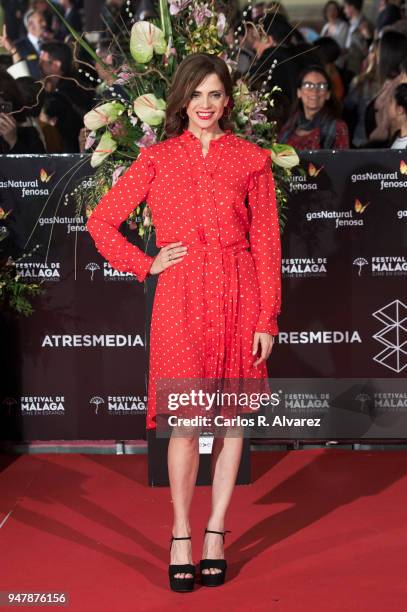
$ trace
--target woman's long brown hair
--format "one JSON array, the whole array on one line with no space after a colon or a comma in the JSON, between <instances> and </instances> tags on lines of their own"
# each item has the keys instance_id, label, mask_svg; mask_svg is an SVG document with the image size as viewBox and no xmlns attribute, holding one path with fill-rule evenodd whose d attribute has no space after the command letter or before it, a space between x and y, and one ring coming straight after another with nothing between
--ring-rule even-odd
<instances>
[{"instance_id":1,"label":"woman's long brown hair","mask_svg":"<svg viewBox=\"0 0 407 612\"><path fill-rule=\"evenodd\" d=\"M168 93L167 100L165 127L165 131L167 138L173 137L179 135L187 128L188 122L188 117L184 108L189 104L192 94L203 80L210 74L217 74L224 87L226 96L230 97L227 108L232 109L233 105L233 83L227 65L222 59L217 56L204 53L195 53L188 56L182 60L177 69ZM233 129L233 125L228 116L223 116L219 121L220 128L224 131Z\"/></svg>"}]
</instances>

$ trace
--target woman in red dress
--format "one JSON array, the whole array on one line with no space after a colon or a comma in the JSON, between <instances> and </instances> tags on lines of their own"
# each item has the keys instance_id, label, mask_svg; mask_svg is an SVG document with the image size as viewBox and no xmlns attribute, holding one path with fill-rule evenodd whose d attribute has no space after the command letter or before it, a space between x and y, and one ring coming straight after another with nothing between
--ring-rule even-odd
<instances>
[{"instance_id":1,"label":"woman in red dress","mask_svg":"<svg viewBox=\"0 0 407 612\"><path fill-rule=\"evenodd\" d=\"M159 274L151 321L147 429L157 427L157 379L267 379L266 361L272 350L281 300L281 253L279 227L270 152L233 134L228 119L232 105L232 83L227 65L218 57L205 54L192 54L183 60L178 68L169 92L166 115L166 140L142 150L138 158L100 202L89 218L87 226L99 251L116 269L133 273L141 282L149 275ZM195 570L192 560L189 513L199 462L199 428L186 428L183 435L171 435L168 451L168 466L174 517L169 575L171 588L179 591L192 590ZM212 510L207 525L200 568L202 584L213 586L224 583L226 569L223 547L225 514L233 491L242 450L242 435L215 437L212 453ZM160 250L156 257L151 257L127 241L119 232L119 226L139 203L145 201L149 205L156 230L156 242Z\"/></svg>"}]
</instances>

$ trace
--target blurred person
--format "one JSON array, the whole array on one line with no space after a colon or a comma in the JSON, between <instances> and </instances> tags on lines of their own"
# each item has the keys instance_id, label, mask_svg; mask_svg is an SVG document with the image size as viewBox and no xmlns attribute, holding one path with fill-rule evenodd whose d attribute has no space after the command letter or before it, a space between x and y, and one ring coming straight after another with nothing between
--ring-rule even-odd
<instances>
[{"instance_id":1,"label":"blurred person","mask_svg":"<svg viewBox=\"0 0 407 612\"><path fill-rule=\"evenodd\" d=\"M367 20L363 20L359 28L360 33L364 40L367 50L373 42L375 37L375 31L372 23ZM366 61L367 57L362 61L362 68Z\"/></svg>"},{"instance_id":2,"label":"blurred person","mask_svg":"<svg viewBox=\"0 0 407 612\"><path fill-rule=\"evenodd\" d=\"M40 12L43 16L46 22L46 30L44 36L43 35L44 40L48 40L53 39L53 31L58 28L59 21L56 15L46 0L30 0L30 9ZM59 10L59 3L55 1L51 3Z\"/></svg>"},{"instance_id":3,"label":"blurred person","mask_svg":"<svg viewBox=\"0 0 407 612\"><path fill-rule=\"evenodd\" d=\"M84 29L87 32L101 30L106 27L102 21L101 16L105 2L105 0L86 0L84 4L84 10L85 8L84 16L85 20Z\"/></svg>"},{"instance_id":4,"label":"blurred person","mask_svg":"<svg viewBox=\"0 0 407 612\"><path fill-rule=\"evenodd\" d=\"M80 82L79 75L74 71L72 51L67 43L59 42L48 42L43 45L40 56L40 63L41 71L45 81L46 92L56 94L62 100L61 105L64 105L68 110L72 124L72 147L74 150L69 152L79 152L79 133L83 124L83 115L93 107L94 94L95 90L87 87Z\"/></svg>"},{"instance_id":5,"label":"blurred person","mask_svg":"<svg viewBox=\"0 0 407 612\"><path fill-rule=\"evenodd\" d=\"M301 64L302 58L295 57L298 53L298 49L293 45L292 40L293 27L284 17L278 14L267 14L261 25L260 33L253 31L254 39L252 43L257 59L249 71L251 85L259 89L268 76L268 72L274 61L278 62L272 73L267 87L279 86L282 90L282 95L289 104L294 100L298 76L302 68Z\"/></svg>"},{"instance_id":6,"label":"blurred person","mask_svg":"<svg viewBox=\"0 0 407 612\"><path fill-rule=\"evenodd\" d=\"M106 0L101 10L101 16L102 26L98 29L103 31L101 34L101 38L111 37L115 36L119 44L124 48L128 48L128 34L133 26L127 9L129 8L126 4L126 0Z\"/></svg>"},{"instance_id":7,"label":"blurred person","mask_svg":"<svg viewBox=\"0 0 407 612\"><path fill-rule=\"evenodd\" d=\"M19 90L24 108L26 119L23 125L26 126L32 126L36 128L39 136L46 151L46 143L41 125L39 119L44 93L41 83L28 76L26 77L18 77L15 81Z\"/></svg>"},{"instance_id":8,"label":"blurred person","mask_svg":"<svg viewBox=\"0 0 407 612\"><path fill-rule=\"evenodd\" d=\"M27 112L23 110L24 102L15 80L6 72L0 72L0 102L9 103L11 107L10 112L4 112L0 113L0 154L27 154L44 153L45 149L37 130L33 125L27 124Z\"/></svg>"},{"instance_id":9,"label":"blurred person","mask_svg":"<svg viewBox=\"0 0 407 612\"><path fill-rule=\"evenodd\" d=\"M44 35L46 31L46 22L42 12L35 10L29 10L24 16L24 22L27 32L27 36L15 42L15 47L20 57L26 61L31 75L35 79L40 79L39 56L42 43L44 39Z\"/></svg>"},{"instance_id":10,"label":"blurred person","mask_svg":"<svg viewBox=\"0 0 407 612\"><path fill-rule=\"evenodd\" d=\"M3 9L4 15L4 22L6 26L10 40L13 42L18 39L23 35L23 24L22 20L25 12L27 10L28 0L0 0L0 5Z\"/></svg>"},{"instance_id":11,"label":"blurred person","mask_svg":"<svg viewBox=\"0 0 407 612\"><path fill-rule=\"evenodd\" d=\"M367 111L369 104L375 97L380 89L380 85L378 73L378 40L370 46L366 69L362 74L355 76L350 85L349 90L344 100L343 113L344 119L348 126L351 136L351 141L354 147L358 148L366 146L368 138L367 133L373 129L366 129L370 121Z\"/></svg>"},{"instance_id":12,"label":"blurred person","mask_svg":"<svg viewBox=\"0 0 407 612\"><path fill-rule=\"evenodd\" d=\"M251 19L253 20L257 20L260 18L264 17L265 13L265 2L259 2L255 4L255 5L251 10Z\"/></svg>"},{"instance_id":13,"label":"blurred person","mask_svg":"<svg viewBox=\"0 0 407 612\"><path fill-rule=\"evenodd\" d=\"M380 34L384 27L392 25L398 21L402 18L401 9L389 0L380 0L378 9L378 13L375 26L376 27L376 31Z\"/></svg>"},{"instance_id":14,"label":"blurred person","mask_svg":"<svg viewBox=\"0 0 407 612\"><path fill-rule=\"evenodd\" d=\"M237 22L241 17L241 11L239 7L239 0L215 0L215 9L217 13L223 13L226 17L227 23L231 24L233 28Z\"/></svg>"},{"instance_id":15,"label":"blurred person","mask_svg":"<svg viewBox=\"0 0 407 612\"><path fill-rule=\"evenodd\" d=\"M40 118L41 125L43 129L46 141L46 148L48 153L74 153L79 152L79 134L83 124L81 117L77 113L73 113L70 105L66 99L56 93L46 95L41 109Z\"/></svg>"},{"instance_id":16,"label":"blurred person","mask_svg":"<svg viewBox=\"0 0 407 612\"><path fill-rule=\"evenodd\" d=\"M399 66L399 77L400 83L406 83L407 81L407 57L404 57L400 63Z\"/></svg>"},{"instance_id":17,"label":"blurred person","mask_svg":"<svg viewBox=\"0 0 407 612\"><path fill-rule=\"evenodd\" d=\"M407 149L407 83L401 83L395 88L393 96L389 105L389 118L393 134L393 141L390 148L397 149Z\"/></svg>"},{"instance_id":18,"label":"blurred person","mask_svg":"<svg viewBox=\"0 0 407 612\"><path fill-rule=\"evenodd\" d=\"M258 37L255 27L248 17L246 23L244 23L242 17L234 25L234 27L229 29L224 36L227 44L232 45L230 52L231 59L237 62L236 73L241 76L247 73L256 60L257 55L254 47ZM239 42L238 48L236 47L234 42L235 36L236 31Z\"/></svg>"},{"instance_id":19,"label":"blurred person","mask_svg":"<svg viewBox=\"0 0 407 612\"><path fill-rule=\"evenodd\" d=\"M403 18L389 26L385 26L382 30L382 34L383 33L387 31L396 31L404 35L405 36L407 36L407 18Z\"/></svg>"},{"instance_id":20,"label":"blurred person","mask_svg":"<svg viewBox=\"0 0 407 612\"><path fill-rule=\"evenodd\" d=\"M379 70L380 90L372 103L374 110L374 120L375 126L373 130L369 135L369 142L389 142L391 135L388 111L390 101L393 97L395 88L400 84L402 78L400 68L401 63L407 58L407 37L395 31L385 31L382 36L379 43L378 62Z\"/></svg>"},{"instance_id":21,"label":"blurred person","mask_svg":"<svg viewBox=\"0 0 407 612\"><path fill-rule=\"evenodd\" d=\"M336 40L328 36L319 38L315 41L314 45L325 69L328 74L332 84L332 90L336 100L340 101L343 99L345 91L342 78L335 64L340 56L341 50Z\"/></svg>"},{"instance_id":22,"label":"blurred person","mask_svg":"<svg viewBox=\"0 0 407 612\"><path fill-rule=\"evenodd\" d=\"M60 0L61 11L67 23L75 30L79 33L83 32L82 31L82 19L79 10L76 8L74 0ZM70 32L63 22L58 21L58 26L56 30L54 30L55 38L61 40L65 40L71 36Z\"/></svg>"},{"instance_id":23,"label":"blurred person","mask_svg":"<svg viewBox=\"0 0 407 612\"><path fill-rule=\"evenodd\" d=\"M345 44L347 39L349 26L344 17L342 8L335 0L331 0L326 3L323 10L323 14L325 23L320 33L320 37L329 37L335 40L341 49L345 48Z\"/></svg>"},{"instance_id":24,"label":"blurred person","mask_svg":"<svg viewBox=\"0 0 407 612\"><path fill-rule=\"evenodd\" d=\"M40 61L41 74L45 80L45 87L48 92L52 92L56 91L67 98L79 114L85 114L92 107L94 92L94 88L90 88L81 83L81 78L74 68L72 48L67 44L59 41L50 42L44 43L41 50Z\"/></svg>"},{"instance_id":25,"label":"blurred person","mask_svg":"<svg viewBox=\"0 0 407 612\"><path fill-rule=\"evenodd\" d=\"M281 2L277 0L272 0L270 1L265 3L264 9L264 13L267 12L278 13L288 21L289 17L287 11L282 2Z\"/></svg>"},{"instance_id":26,"label":"blurred person","mask_svg":"<svg viewBox=\"0 0 407 612\"><path fill-rule=\"evenodd\" d=\"M297 103L293 111L292 116L282 129L277 142L289 144L299 150L336 149L347 149L349 145L348 129L345 123L339 119L339 113L332 96L332 88L328 74L324 69L317 65L304 70L299 79L297 93Z\"/></svg>"},{"instance_id":27,"label":"blurred person","mask_svg":"<svg viewBox=\"0 0 407 612\"><path fill-rule=\"evenodd\" d=\"M344 12L349 21L349 25L348 34L345 43L344 67L354 76L360 73L363 60L367 57L368 51L368 46L365 38L360 29L367 20L362 13L363 0L344 0Z\"/></svg>"},{"instance_id":28,"label":"blurred person","mask_svg":"<svg viewBox=\"0 0 407 612\"><path fill-rule=\"evenodd\" d=\"M8 55L8 60L4 60L4 64L7 64L7 67L15 63L22 61L22 59L9 36L6 24L4 24L2 29L2 33L0 36L0 46L5 50Z\"/></svg>"}]
</instances>

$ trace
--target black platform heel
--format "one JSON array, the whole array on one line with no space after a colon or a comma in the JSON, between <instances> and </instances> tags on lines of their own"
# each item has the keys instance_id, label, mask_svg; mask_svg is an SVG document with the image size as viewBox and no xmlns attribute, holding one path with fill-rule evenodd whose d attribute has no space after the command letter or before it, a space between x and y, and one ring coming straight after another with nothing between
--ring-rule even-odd
<instances>
[{"instance_id":1,"label":"black platform heel","mask_svg":"<svg viewBox=\"0 0 407 612\"><path fill-rule=\"evenodd\" d=\"M189 592L193 590L195 579L195 566L192 564L169 564L169 575L170 587L173 591L180 592ZM183 537L176 537L172 536L170 542L170 551L174 540L191 540L191 536ZM192 574L192 577L188 577L180 578L174 575L179 573Z\"/></svg>"},{"instance_id":2,"label":"black platform heel","mask_svg":"<svg viewBox=\"0 0 407 612\"><path fill-rule=\"evenodd\" d=\"M219 586L224 584L226 576L227 564L226 559L201 559L200 564L201 584L204 586ZM217 534L222 535L224 541L226 533L231 532L228 530L222 531L217 531L209 530L206 528L204 533L213 533ZM201 570L206 570L212 568L222 570L215 574L208 573L204 575Z\"/></svg>"}]
</instances>

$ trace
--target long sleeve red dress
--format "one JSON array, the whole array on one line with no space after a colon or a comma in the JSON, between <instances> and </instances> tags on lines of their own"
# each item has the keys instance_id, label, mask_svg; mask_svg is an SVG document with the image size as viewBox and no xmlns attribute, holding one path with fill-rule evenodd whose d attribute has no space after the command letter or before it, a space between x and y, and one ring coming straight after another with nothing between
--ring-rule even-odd
<instances>
[{"instance_id":1,"label":"long sleeve red dress","mask_svg":"<svg viewBox=\"0 0 407 612\"><path fill-rule=\"evenodd\" d=\"M153 306L150 334L150 363L148 387L147 429L156 429L156 382L158 378L168 379L239 378L251 379L268 378L266 363L252 366L258 355L251 355L254 331L278 334L277 318L281 305L281 253L280 236L270 152L228 131L210 142L208 154L203 155L200 140L186 128L183 133L142 150L138 158L98 204L87 221L87 227L99 252L116 269L134 274L141 283L146 278L154 258L128 242L119 231L120 225L140 202L146 201L151 211L156 231L156 245L160 248L169 243L180 241L189 248L182 261L170 266L159 274Z\"/></svg>"}]
</instances>

